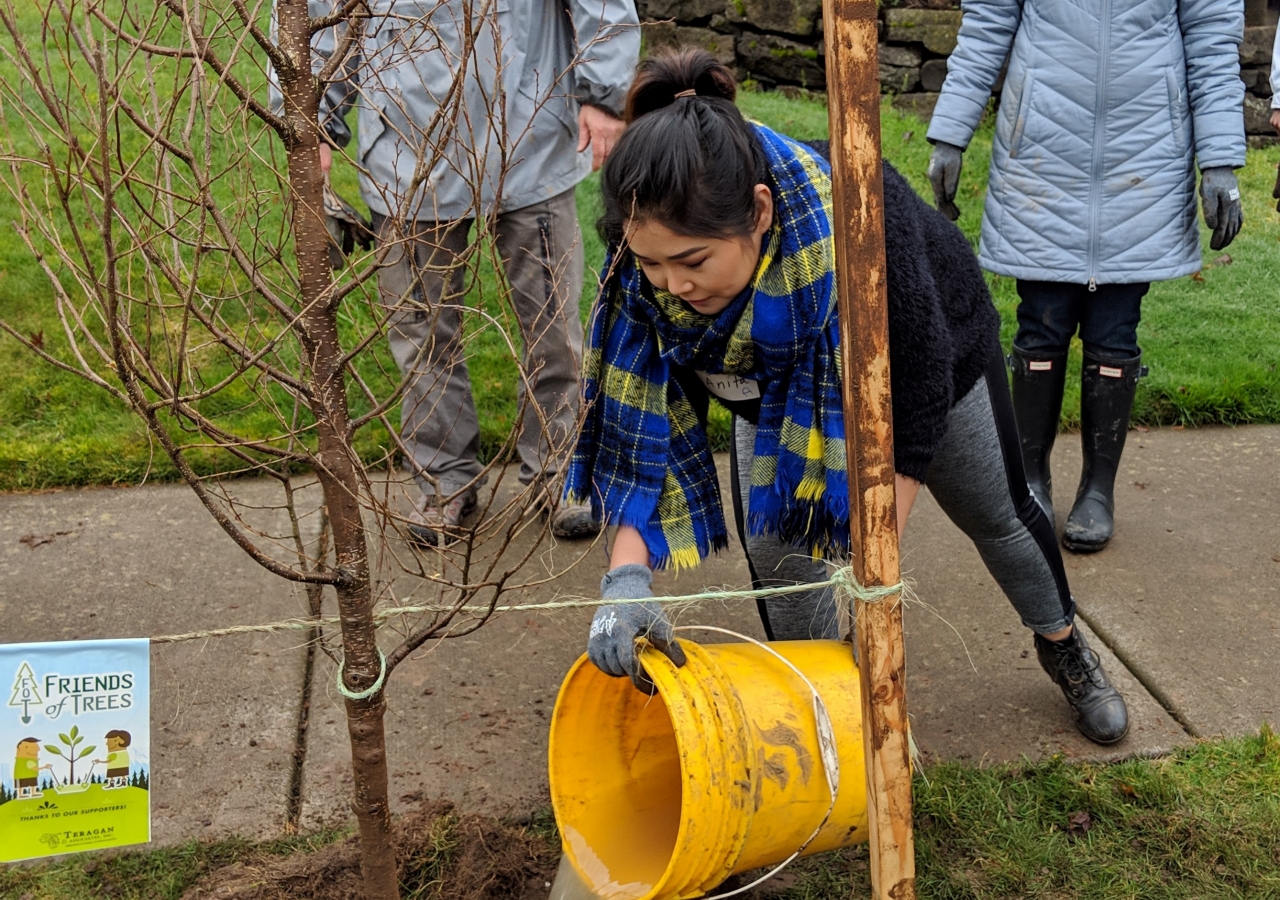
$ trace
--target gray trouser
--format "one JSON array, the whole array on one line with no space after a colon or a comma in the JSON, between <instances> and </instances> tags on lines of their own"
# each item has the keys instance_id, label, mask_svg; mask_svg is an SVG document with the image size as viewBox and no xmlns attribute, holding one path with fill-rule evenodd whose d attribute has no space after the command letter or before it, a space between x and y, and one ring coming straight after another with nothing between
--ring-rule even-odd
<instances>
[{"instance_id":1,"label":"gray trouser","mask_svg":"<svg viewBox=\"0 0 1280 900\"><path fill-rule=\"evenodd\" d=\"M386 264L379 274L380 297L388 311L390 348L407 386L401 405L401 437L412 459L404 462L425 493L450 494L476 482L481 474L479 423L464 353L463 309L477 255L468 253L472 221L400 223L379 215L374 222ZM499 214L494 223L496 244L521 332L523 377L516 380L517 401L522 412L517 446L522 484L554 475L569 451L578 407L583 332L579 312L585 260L572 189L545 202ZM534 401L525 407L526 378Z\"/></svg>"},{"instance_id":2,"label":"gray trouser","mask_svg":"<svg viewBox=\"0 0 1280 900\"><path fill-rule=\"evenodd\" d=\"M926 484L947 516L972 540L986 566L1028 628L1043 635L1059 631L1073 622L1074 608L1052 526L1027 489L1004 369L997 355L985 375L949 412L946 432L927 473ZM774 537L746 536L743 512L747 507L756 428L735 416L732 467L738 528L757 589L785 583L826 580L826 565ZM759 604L768 637L779 640L839 637L837 605L831 588L819 591L768 598Z\"/></svg>"},{"instance_id":3,"label":"gray trouser","mask_svg":"<svg viewBox=\"0 0 1280 900\"><path fill-rule=\"evenodd\" d=\"M732 420L731 471L736 526L750 569L755 589L826 580L829 576L826 563L810 556L807 551L784 542L772 535L748 535L746 525L757 426L735 415ZM770 640L835 639L841 638L838 609L833 588L763 598L757 602L766 633Z\"/></svg>"}]
</instances>

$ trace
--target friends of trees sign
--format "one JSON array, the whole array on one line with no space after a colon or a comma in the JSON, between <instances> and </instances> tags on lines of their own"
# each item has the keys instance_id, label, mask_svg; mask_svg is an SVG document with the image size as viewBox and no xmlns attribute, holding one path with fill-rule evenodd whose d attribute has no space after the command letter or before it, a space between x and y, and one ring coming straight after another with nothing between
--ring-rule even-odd
<instances>
[{"instance_id":1,"label":"friends of trees sign","mask_svg":"<svg viewBox=\"0 0 1280 900\"><path fill-rule=\"evenodd\" d=\"M149 641L140 639L0 645L0 698L8 701L0 710L0 863L146 842L150 840L149 677Z\"/></svg>"}]
</instances>

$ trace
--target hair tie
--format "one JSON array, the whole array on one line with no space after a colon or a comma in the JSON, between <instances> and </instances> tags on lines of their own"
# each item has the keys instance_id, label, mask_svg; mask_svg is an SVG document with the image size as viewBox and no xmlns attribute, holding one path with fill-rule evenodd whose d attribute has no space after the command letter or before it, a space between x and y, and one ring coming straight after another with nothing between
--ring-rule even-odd
<instances>
[{"instance_id":1,"label":"hair tie","mask_svg":"<svg viewBox=\"0 0 1280 900\"><path fill-rule=\"evenodd\" d=\"M694 97L698 95L696 89L691 88L679 92L675 94L675 99L679 99L685 97Z\"/></svg>"}]
</instances>

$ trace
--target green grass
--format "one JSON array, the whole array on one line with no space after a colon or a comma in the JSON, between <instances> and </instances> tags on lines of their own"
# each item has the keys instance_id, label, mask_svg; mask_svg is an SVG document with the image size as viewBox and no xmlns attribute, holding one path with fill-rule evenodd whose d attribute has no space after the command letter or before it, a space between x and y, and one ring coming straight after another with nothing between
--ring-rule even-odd
<instances>
[{"instance_id":1,"label":"green grass","mask_svg":"<svg viewBox=\"0 0 1280 900\"><path fill-rule=\"evenodd\" d=\"M331 830L258 843L236 838L213 843L190 840L171 848L88 854L68 857L42 864L13 865L0 869L0 897L4 900L104 900L176 900L192 885L210 871L257 854L283 855L317 849L345 835L345 831Z\"/></svg>"},{"instance_id":2,"label":"green grass","mask_svg":"<svg viewBox=\"0 0 1280 900\"><path fill-rule=\"evenodd\" d=\"M1207 267L1201 278L1156 284L1145 303L1140 338L1152 374L1140 386L1133 419L1145 424L1280 423L1280 309L1275 301L1280 285L1280 218L1268 197L1280 149L1251 151L1241 179L1245 200L1245 230L1228 251L1235 262L1215 265L1216 253L1206 252ZM40 362L9 337L0 335L0 491L173 478L176 472L133 414L96 388ZM0 231L0 315L25 334L40 334L55 354L67 351L45 278L11 229ZM515 367L495 332L479 334L469 350L472 379L481 419L483 452L490 455L506 441L515 420ZM744 92L740 103L746 113L798 138L823 137L827 129L827 107L811 100L789 100L777 94ZM928 150L923 122L883 107L884 153L924 193ZM992 131L988 121L978 133L967 156L960 192L961 226L976 246ZM598 181L593 176L577 189L589 270L582 308L588 307L603 249L593 227L599 212ZM238 400L250 397L245 385L221 401L222 423L248 437L279 434L280 422L267 411L241 408ZM1005 344L1011 340L1016 299L1012 279L988 276L1003 321ZM361 363L363 373L384 389L393 366L382 342ZM491 266L483 265L472 295L490 311L496 311L497 278ZM192 452L193 467L204 474L236 468L224 453L202 449ZM385 456L391 443L376 425L364 430L357 446L368 459ZM1069 428L1078 422L1078 384L1069 382L1062 421ZM368 304L348 304L351 334L371 326ZM712 420L712 443L725 446L727 417ZM354 196L352 172L339 173L340 186ZM0 218L11 218L12 201L0 196ZM220 370L212 366L205 377L215 378Z\"/></svg>"},{"instance_id":3,"label":"green grass","mask_svg":"<svg viewBox=\"0 0 1280 900\"><path fill-rule=\"evenodd\" d=\"M1265 726L1257 737L1207 742L1160 760L1134 760L1112 765L1070 765L1058 759L1035 765L977 768L956 764L937 765L916 781L915 808L918 889L921 900L1069 900L1185 900L1280 898L1280 792L1280 742ZM802 863L800 883L783 895L793 900L826 900L868 895L869 885L865 847Z\"/></svg>"},{"instance_id":4,"label":"green grass","mask_svg":"<svg viewBox=\"0 0 1280 900\"><path fill-rule=\"evenodd\" d=\"M981 768L951 763L931 767L915 782L915 830L919 896L924 900L1065 900L1082 897L1091 900L1265 900L1280 897L1280 741L1265 726L1258 736L1205 742L1159 760L1135 760L1109 765L1073 765L1056 758L1042 763ZM156 900L176 898L210 869L259 853L279 854L314 849L342 835L334 831L254 845L240 839L204 845L193 841L174 848L65 858L45 864L0 868L0 900ZM869 896L868 852L864 846L795 863L783 896L789 900L846 900L851 896ZM453 842L440 839L437 850L424 856L422 865L447 872L448 858L439 858ZM554 842L554 828L543 814L531 833Z\"/></svg>"}]
</instances>

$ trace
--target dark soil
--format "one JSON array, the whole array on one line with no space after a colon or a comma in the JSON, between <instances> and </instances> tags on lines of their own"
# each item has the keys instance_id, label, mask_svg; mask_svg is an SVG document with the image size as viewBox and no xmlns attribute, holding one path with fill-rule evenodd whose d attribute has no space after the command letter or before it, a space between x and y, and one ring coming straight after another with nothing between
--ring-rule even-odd
<instances>
[{"instance_id":1,"label":"dark soil","mask_svg":"<svg viewBox=\"0 0 1280 900\"><path fill-rule=\"evenodd\" d=\"M455 814L451 803L429 802L396 821L396 855L404 900L544 900L559 859L559 847L551 836L507 825L492 817ZM265 854L216 870L184 894L182 900L363 900L358 837L354 836L311 852L276 858Z\"/></svg>"}]
</instances>

